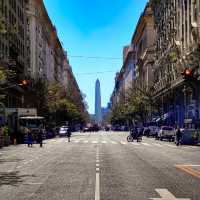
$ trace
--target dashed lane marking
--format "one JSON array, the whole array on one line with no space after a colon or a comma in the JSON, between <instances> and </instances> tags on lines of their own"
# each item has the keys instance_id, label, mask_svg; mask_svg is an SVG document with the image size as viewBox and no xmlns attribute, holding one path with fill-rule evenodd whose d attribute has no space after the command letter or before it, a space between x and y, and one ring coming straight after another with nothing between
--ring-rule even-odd
<instances>
[{"instance_id":1,"label":"dashed lane marking","mask_svg":"<svg viewBox=\"0 0 200 200\"><path fill-rule=\"evenodd\" d=\"M108 142L106 141L101 141L101 143L106 144Z\"/></svg>"},{"instance_id":2,"label":"dashed lane marking","mask_svg":"<svg viewBox=\"0 0 200 200\"><path fill-rule=\"evenodd\" d=\"M96 179L95 192L95 200L100 200L100 179L99 172L96 172Z\"/></svg>"},{"instance_id":3,"label":"dashed lane marking","mask_svg":"<svg viewBox=\"0 0 200 200\"><path fill-rule=\"evenodd\" d=\"M97 144L99 142L97 141L92 141L93 144Z\"/></svg>"}]
</instances>

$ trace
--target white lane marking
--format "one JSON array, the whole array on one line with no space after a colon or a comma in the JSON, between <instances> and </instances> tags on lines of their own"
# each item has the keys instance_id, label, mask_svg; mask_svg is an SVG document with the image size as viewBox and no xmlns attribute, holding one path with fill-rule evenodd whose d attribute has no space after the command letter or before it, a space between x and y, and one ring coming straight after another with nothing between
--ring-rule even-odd
<instances>
[{"instance_id":1,"label":"white lane marking","mask_svg":"<svg viewBox=\"0 0 200 200\"><path fill-rule=\"evenodd\" d=\"M153 145L160 147L163 147L163 145L155 143Z\"/></svg>"},{"instance_id":2,"label":"white lane marking","mask_svg":"<svg viewBox=\"0 0 200 200\"><path fill-rule=\"evenodd\" d=\"M140 143L146 146L152 146L150 144L146 143Z\"/></svg>"},{"instance_id":3,"label":"white lane marking","mask_svg":"<svg viewBox=\"0 0 200 200\"><path fill-rule=\"evenodd\" d=\"M88 143L88 140L84 140L86 141L83 141L83 143Z\"/></svg>"},{"instance_id":4,"label":"white lane marking","mask_svg":"<svg viewBox=\"0 0 200 200\"><path fill-rule=\"evenodd\" d=\"M100 178L99 173L96 173L96 179L95 192L95 200L100 200Z\"/></svg>"},{"instance_id":5,"label":"white lane marking","mask_svg":"<svg viewBox=\"0 0 200 200\"><path fill-rule=\"evenodd\" d=\"M103 141L100 143L106 144L107 142L108 141Z\"/></svg>"},{"instance_id":6,"label":"white lane marking","mask_svg":"<svg viewBox=\"0 0 200 200\"><path fill-rule=\"evenodd\" d=\"M117 142L113 141L110 142L113 144L117 144Z\"/></svg>"},{"instance_id":7,"label":"white lane marking","mask_svg":"<svg viewBox=\"0 0 200 200\"><path fill-rule=\"evenodd\" d=\"M97 168L96 167L96 171L99 171L101 169Z\"/></svg>"},{"instance_id":8,"label":"white lane marking","mask_svg":"<svg viewBox=\"0 0 200 200\"><path fill-rule=\"evenodd\" d=\"M80 140L76 140L73 142L78 143L80 142Z\"/></svg>"},{"instance_id":9,"label":"white lane marking","mask_svg":"<svg viewBox=\"0 0 200 200\"><path fill-rule=\"evenodd\" d=\"M16 168L18 169L22 167L23 166L17 166Z\"/></svg>"},{"instance_id":10,"label":"white lane marking","mask_svg":"<svg viewBox=\"0 0 200 200\"><path fill-rule=\"evenodd\" d=\"M100 162L99 159L96 159L96 163L99 163Z\"/></svg>"},{"instance_id":11,"label":"white lane marking","mask_svg":"<svg viewBox=\"0 0 200 200\"><path fill-rule=\"evenodd\" d=\"M97 163L96 166L97 167L99 167L101 165Z\"/></svg>"},{"instance_id":12,"label":"white lane marking","mask_svg":"<svg viewBox=\"0 0 200 200\"><path fill-rule=\"evenodd\" d=\"M27 161L23 163L25 164L25 165L29 163L29 161Z\"/></svg>"},{"instance_id":13,"label":"white lane marking","mask_svg":"<svg viewBox=\"0 0 200 200\"><path fill-rule=\"evenodd\" d=\"M152 200L192 200L188 198L176 198L173 194L168 191L170 190L164 189L155 189L157 193L162 197L160 198L149 198Z\"/></svg>"},{"instance_id":14,"label":"white lane marking","mask_svg":"<svg viewBox=\"0 0 200 200\"><path fill-rule=\"evenodd\" d=\"M97 141L92 141L93 144L97 144L99 142Z\"/></svg>"}]
</instances>

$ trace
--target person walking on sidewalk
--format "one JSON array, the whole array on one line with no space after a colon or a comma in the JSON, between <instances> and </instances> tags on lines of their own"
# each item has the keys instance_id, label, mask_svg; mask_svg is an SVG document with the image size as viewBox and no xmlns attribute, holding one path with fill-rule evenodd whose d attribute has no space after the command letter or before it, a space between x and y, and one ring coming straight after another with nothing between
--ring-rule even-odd
<instances>
[{"instance_id":1,"label":"person walking on sidewalk","mask_svg":"<svg viewBox=\"0 0 200 200\"><path fill-rule=\"evenodd\" d=\"M180 128L178 127L176 131L176 144L178 147L181 143L182 135Z\"/></svg>"}]
</instances>

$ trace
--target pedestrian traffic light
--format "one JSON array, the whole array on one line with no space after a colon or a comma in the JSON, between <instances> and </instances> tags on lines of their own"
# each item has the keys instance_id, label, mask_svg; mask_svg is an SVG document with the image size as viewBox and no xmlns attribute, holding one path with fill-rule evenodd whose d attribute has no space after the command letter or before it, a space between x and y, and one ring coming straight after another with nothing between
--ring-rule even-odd
<instances>
[{"instance_id":1,"label":"pedestrian traffic light","mask_svg":"<svg viewBox=\"0 0 200 200\"><path fill-rule=\"evenodd\" d=\"M194 79L195 78L194 75L194 69L189 68L185 68L183 72L181 72L181 76L182 75L184 79Z\"/></svg>"}]
</instances>

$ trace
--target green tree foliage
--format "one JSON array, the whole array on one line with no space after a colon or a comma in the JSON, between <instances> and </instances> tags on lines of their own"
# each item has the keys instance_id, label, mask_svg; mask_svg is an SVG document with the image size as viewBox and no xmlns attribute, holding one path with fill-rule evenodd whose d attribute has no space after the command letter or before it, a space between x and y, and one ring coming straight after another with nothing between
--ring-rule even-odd
<instances>
[{"instance_id":1,"label":"green tree foliage","mask_svg":"<svg viewBox=\"0 0 200 200\"><path fill-rule=\"evenodd\" d=\"M53 83L48 86L47 103L49 111L54 115L56 121L82 121L86 120L87 115L84 112L82 113L78 105L77 104L77 100L75 99L73 99L72 92L70 96L63 86L59 83L55 82L56 83Z\"/></svg>"},{"instance_id":2,"label":"green tree foliage","mask_svg":"<svg viewBox=\"0 0 200 200\"><path fill-rule=\"evenodd\" d=\"M152 113L159 113L161 116L161 111L160 103L155 100L153 96L152 89L153 88L138 88L134 87L126 91L126 95L124 103L121 99L110 111L109 119L112 124L124 124L128 121L131 123L134 119L134 121L138 121L143 123L147 121L150 117Z\"/></svg>"}]
</instances>

